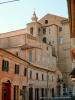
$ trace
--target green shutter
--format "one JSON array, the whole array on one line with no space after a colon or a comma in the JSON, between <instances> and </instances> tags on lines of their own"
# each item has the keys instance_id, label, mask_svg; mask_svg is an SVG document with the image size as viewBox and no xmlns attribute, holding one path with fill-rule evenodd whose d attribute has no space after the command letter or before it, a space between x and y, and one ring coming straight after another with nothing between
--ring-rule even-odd
<instances>
[{"instance_id":1,"label":"green shutter","mask_svg":"<svg viewBox=\"0 0 75 100\"><path fill-rule=\"evenodd\" d=\"M4 71L8 72L9 70L9 62L5 60L3 60L2 63L2 71Z\"/></svg>"}]
</instances>

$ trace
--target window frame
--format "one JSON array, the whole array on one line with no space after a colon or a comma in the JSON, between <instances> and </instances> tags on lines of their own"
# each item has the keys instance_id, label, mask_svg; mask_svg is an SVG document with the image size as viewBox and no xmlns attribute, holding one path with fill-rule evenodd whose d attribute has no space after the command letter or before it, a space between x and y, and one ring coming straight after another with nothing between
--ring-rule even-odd
<instances>
[{"instance_id":1,"label":"window frame","mask_svg":"<svg viewBox=\"0 0 75 100\"><path fill-rule=\"evenodd\" d=\"M43 43L47 43L47 38L45 37L43 37Z\"/></svg>"},{"instance_id":2,"label":"window frame","mask_svg":"<svg viewBox=\"0 0 75 100\"><path fill-rule=\"evenodd\" d=\"M44 80L44 74L42 74L42 80Z\"/></svg>"},{"instance_id":3,"label":"window frame","mask_svg":"<svg viewBox=\"0 0 75 100\"><path fill-rule=\"evenodd\" d=\"M34 28L32 26L30 29L30 34L34 35L33 34Z\"/></svg>"},{"instance_id":4,"label":"window frame","mask_svg":"<svg viewBox=\"0 0 75 100\"><path fill-rule=\"evenodd\" d=\"M46 28L44 26L43 31L43 35L46 35Z\"/></svg>"},{"instance_id":5,"label":"window frame","mask_svg":"<svg viewBox=\"0 0 75 100\"><path fill-rule=\"evenodd\" d=\"M32 71L30 69L30 79L32 79Z\"/></svg>"},{"instance_id":6,"label":"window frame","mask_svg":"<svg viewBox=\"0 0 75 100\"><path fill-rule=\"evenodd\" d=\"M27 68L24 68L24 76L27 76Z\"/></svg>"},{"instance_id":7,"label":"window frame","mask_svg":"<svg viewBox=\"0 0 75 100\"><path fill-rule=\"evenodd\" d=\"M17 64L15 64L15 74L19 74L20 69L19 71L19 65Z\"/></svg>"},{"instance_id":8,"label":"window frame","mask_svg":"<svg viewBox=\"0 0 75 100\"><path fill-rule=\"evenodd\" d=\"M29 62L32 62L32 50L29 50Z\"/></svg>"},{"instance_id":9,"label":"window frame","mask_svg":"<svg viewBox=\"0 0 75 100\"><path fill-rule=\"evenodd\" d=\"M46 24L48 24L48 20L46 18L45 23Z\"/></svg>"},{"instance_id":10,"label":"window frame","mask_svg":"<svg viewBox=\"0 0 75 100\"><path fill-rule=\"evenodd\" d=\"M38 77L39 79L38 73L36 73L36 80L38 80Z\"/></svg>"},{"instance_id":11,"label":"window frame","mask_svg":"<svg viewBox=\"0 0 75 100\"><path fill-rule=\"evenodd\" d=\"M2 62L2 71L8 72L9 70L9 61L3 59Z\"/></svg>"}]
</instances>

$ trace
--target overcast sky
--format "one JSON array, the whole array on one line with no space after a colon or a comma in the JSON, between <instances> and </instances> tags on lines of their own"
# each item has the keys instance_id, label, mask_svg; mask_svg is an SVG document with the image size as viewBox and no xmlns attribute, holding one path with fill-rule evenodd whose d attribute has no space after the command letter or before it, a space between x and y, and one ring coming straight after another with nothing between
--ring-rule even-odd
<instances>
[{"instance_id":1,"label":"overcast sky","mask_svg":"<svg viewBox=\"0 0 75 100\"><path fill-rule=\"evenodd\" d=\"M34 9L38 17L38 19L42 18L42 17L48 13L49 13L61 16L68 17L67 7L67 3L66 1L68 0L21 0L19 1L18 1L10 3L4 4L0 4L0 33L2 33L6 32L20 29L25 28L27 23L32 20L31 19ZM0 2L3 2L8 1L8 0L0 0ZM9 0L10 1L12 0Z\"/></svg>"}]
</instances>

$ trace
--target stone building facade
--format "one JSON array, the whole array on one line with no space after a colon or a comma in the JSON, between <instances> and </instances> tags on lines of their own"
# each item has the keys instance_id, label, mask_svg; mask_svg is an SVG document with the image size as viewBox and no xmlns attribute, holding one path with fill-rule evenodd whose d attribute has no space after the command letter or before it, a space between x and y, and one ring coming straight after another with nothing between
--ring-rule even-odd
<instances>
[{"instance_id":1,"label":"stone building facade","mask_svg":"<svg viewBox=\"0 0 75 100\"><path fill-rule=\"evenodd\" d=\"M43 90L47 90L47 87L49 87L49 91L48 92L49 96L59 95L63 95L62 88L63 83L66 83L67 78L68 80L68 76L71 66L70 68L71 62L71 58L69 50L70 50L70 43L69 28L67 20L67 18L62 17L54 15L48 14L44 16L44 17L39 20L37 20L37 17L34 11L32 18L32 21L29 23L28 23L26 28L24 29L14 31L5 33L4 34L0 34L0 48L7 49L5 50L9 51L19 57L23 59L24 60L28 61L30 64L28 68L28 80L29 92L32 98L37 100L40 96L40 95L39 95L41 91L41 93L41 97L44 94L45 94L44 96L46 96L46 94L42 92ZM47 79L48 77L48 73L50 78L49 82ZM68 64L67 58L69 59L69 63ZM30 80L30 73L32 78ZM68 36L67 38L66 40L66 36ZM43 78L44 76L44 80L42 80ZM38 77L38 79L35 78ZM63 78L63 82L62 79L62 77ZM68 81L67 85L69 83ZM34 91L32 92L29 91ZM64 39L64 43L63 41ZM48 72L49 69L49 73ZM67 73L67 77L66 75ZM58 94L57 92L58 90ZM62 76L63 74L63 77ZM58 87L60 88L57 88ZM31 94L32 93L34 94Z\"/></svg>"}]
</instances>

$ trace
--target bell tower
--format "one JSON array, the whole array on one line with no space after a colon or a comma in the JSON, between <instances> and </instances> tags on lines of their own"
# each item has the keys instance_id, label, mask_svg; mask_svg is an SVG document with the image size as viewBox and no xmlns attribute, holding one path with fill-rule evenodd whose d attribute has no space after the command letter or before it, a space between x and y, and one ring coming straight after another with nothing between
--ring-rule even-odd
<instances>
[{"instance_id":1,"label":"bell tower","mask_svg":"<svg viewBox=\"0 0 75 100\"><path fill-rule=\"evenodd\" d=\"M31 17L32 21L33 22L37 22L38 18L36 15L35 10L33 13L32 19Z\"/></svg>"},{"instance_id":2,"label":"bell tower","mask_svg":"<svg viewBox=\"0 0 75 100\"><path fill-rule=\"evenodd\" d=\"M41 25L38 21L38 17L36 15L35 10L32 15L31 22L27 24L27 30L28 34L30 34L34 36L34 37L38 37L38 35Z\"/></svg>"}]
</instances>

